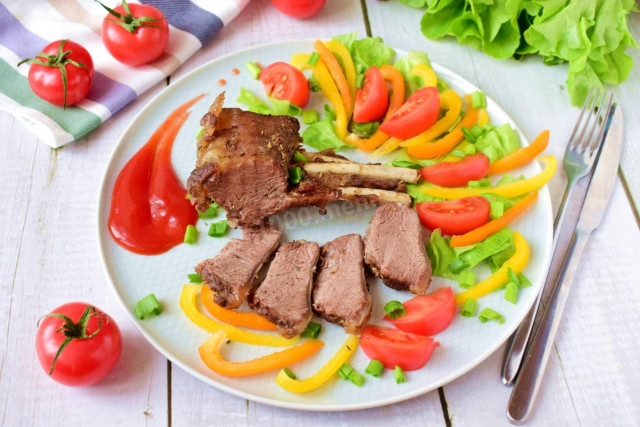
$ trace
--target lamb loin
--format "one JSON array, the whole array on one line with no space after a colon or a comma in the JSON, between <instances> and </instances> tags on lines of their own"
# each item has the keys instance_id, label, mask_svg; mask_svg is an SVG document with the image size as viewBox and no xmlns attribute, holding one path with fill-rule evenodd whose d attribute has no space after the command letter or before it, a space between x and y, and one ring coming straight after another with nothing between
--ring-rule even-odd
<instances>
[{"instance_id":1,"label":"lamb loin","mask_svg":"<svg viewBox=\"0 0 640 427\"><path fill-rule=\"evenodd\" d=\"M243 229L243 239L232 239L225 245L217 256L202 261L195 268L196 272L201 275L203 282L209 286L215 293L214 300L218 305L228 309L233 309L239 307L245 299L252 285L253 280L260 269L277 248L280 243L282 233L274 228L268 227L260 229Z\"/></svg>"},{"instance_id":2,"label":"lamb loin","mask_svg":"<svg viewBox=\"0 0 640 427\"><path fill-rule=\"evenodd\" d=\"M319 247L317 243L300 240L283 244L278 250L270 266L264 281L257 288L253 288L248 298L249 306L275 324L279 334L287 338L292 338L305 330L312 317L310 298L314 272L319 255Z\"/></svg>"},{"instance_id":3,"label":"lamb loin","mask_svg":"<svg viewBox=\"0 0 640 427\"><path fill-rule=\"evenodd\" d=\"M364 240L365 253L364 260L374 274L382 279L387 286L399 290L408 290L415 294L424 295L431 282L432 268L426 253L423 237L423 230L416 211L408 207L386 204L377 208L369 225Z\"/></svg>"},{"instance_id":4,"label":"lamb loin","mask_svg":"<svg viewBox=\"0 0 640 427\"><path fill-rule=\"evenodd\" d=\"M343 326L346 332L350 334L359 334L366 325L370 317L372 306L372 301L365 278L363 258L364 250L361 236L357 234L349 234L337 238L325 244L321 249L321 258L312 297L313 301L312 305L314 312L330 322Z\"/></svg>"}]
</instances>

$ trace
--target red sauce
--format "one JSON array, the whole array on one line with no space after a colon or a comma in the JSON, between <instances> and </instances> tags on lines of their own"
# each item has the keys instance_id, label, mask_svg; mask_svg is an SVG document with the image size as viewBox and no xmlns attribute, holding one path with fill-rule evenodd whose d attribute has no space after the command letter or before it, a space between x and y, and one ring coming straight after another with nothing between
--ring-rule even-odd
<instances>
[{"instance_id":1,"label":"red sauce","mask_svg":"<svg viewBox=\"0 0 640 427\"><path fill-rule=\"evenodd\" d=\"M240 74L240 70L236 68L232 69L232 74L234 75L238 75Z\"/></svg>"},{"instance_id":2,"label":"red sauce","mask_svg":"<svg viewBox=\"0 0 640 427\"><path fill-rule=\"evenodd\" d=\"M183 242L187 224L195 225L198 219L197 212L185 197L186 190L176 176L171 164L171 152L175 137L189 115L188 109L207 94L203 94L187 102L172 112L146 143L128 162L117 177L112 195L108 225L111 236L120 246L134 253L152 255L163 253Z\"/></svg>"},{"instance_id":3,"label":"red sauce","mask_svg":"<svg viewBox=\"0 0 640 427\"><path fill-rule=\"evenodd\" d=\"M225 86L227 83L228 82L224 79L219 79L218 84L220 86Z\"/></svg>"}]
</instances>

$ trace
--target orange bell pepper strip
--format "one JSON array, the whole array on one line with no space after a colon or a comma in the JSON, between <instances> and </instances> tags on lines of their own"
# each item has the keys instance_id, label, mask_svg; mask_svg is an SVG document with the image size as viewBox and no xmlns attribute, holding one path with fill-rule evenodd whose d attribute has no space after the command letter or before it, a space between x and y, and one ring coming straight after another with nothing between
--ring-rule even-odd
<instances>
[{"instance_id":1,"label":"orange bell pepper strip","mask_svg":"<svg viewBox=\"0 0 640 427\"><path fill-rule=\"evenodd\" d=\"M290 365L305 359L317 353L324 345L323 341L313 340L308 340L301 344L290 348L248 361L236 362L225 360L219 350L222 345L227 341L227 337L224 331L220 330L213 333L198 349L201 360L213 371L221 375L229 377L245 377L275 370L282 369Z\"/></svg>"},{"instance_id":2,"label":"orange bell pepper strip","mask_svg":"<svg viewBox=\"0 0 640 427\"><path fill-rule=\"evenodd\" d=\"M549 131L544 129L534 140L530 145L523 147L492 163L489 170L489 174L493 174L502 173L522 166L530 162L547 148L549 140Z\"/></svg>"},{"instance_id":3,"label":"orange bell pepper strip","mask_svg":"<svg viewBox=\"0 0 640 427\"><path fill-rule=\"evenodd\" d=\"M486 279L474 286L470 289L460 293L455 296L455 301L457 305L462 305L470 298L476 299L492 292L509 281L508 270L512 269L515 274L521 273L529 262L530 256L530 248L523 236L514 230L514 240L515 252L513 256L503 263L501 268Z\"/></svg>"},{"instance_id":4,"label":"orange bell pepper strip","mask_svg":"<svg viewBox=\"0 0 640 427\"><path fill-rule=\"evenodd\" d=\"M490 221L476 228L469 232L462 235L455 235L451 237L450 247L459 247L476 244L481 241L504 228L513 221L531 206L538 196L538 191L529 194L517 202L503 214L503 216Z\"/></svg>"},{"instance_id":5,"label":"orange bell pepper strip","mask_svg":"<svg viewBox=\"0 0 640 427\"><path fill-rule=\"evenodd\" d=\"M339 58L344 68L344 72L351 94L352 100L355 100L356 86L355 87L356 76L356 72L352 57L348 49L341 43L335 40L325 41L324 43L331 52L338 58Z\"/></svg>"},{"instance_id":6,"label":"orange bell pepper strip","mask_svg":"<svg viewBox=\"0 0 640 427\"><path fill-rule=\"evenodd\" d=\"M233 310L223 308L214 302L214 298L215 292L210 289L208 285L203 284L201 288L200 295L201 303L212 316L221 321L235 326L244 327L257 330L274 331L277 329L275 325L262 316L254 312L240 312Z\"/></svg>"},{"instance_id":7,"label":"orange bell pepper strip","mask_svg":"<svg viewBox=\"0 0 640 427\"><path fill-rule=\"evenodd\" d=\"M408 154L419 159L428 159L437 158L443 156L453 149L464 137L461 128L470 128L476 123L478 116L478 110L473 108L470 101L470 95L464 96L468 101L468 110L462 120L457 124L453 130L443 137L433 142L428 142L418 145L408 147Z\"/></svg>"},{"instance_id":8,"label":"orange bell pepper strip","mask_svg":"<svg viewBox=\"0 0 640 427\"><path fill-rule=\"evenodd\" d=\"M400 106L404 103L405 91L404 79L401 73L395 67L388 65L384 65L380 67L382 78L390 82L392 86L388 109L384 119L385 120L395 113ZM389 139L389 135L378 130L373 136L367 139L361 139L354 134L349 135L347 139L360 150L365 151L370 151L375 149L383 144Z\"/></svg>"},{"instance_id":9,"label":"orange bell pepper strip","mask_svg":"<svg viewBox=\"0 0 640 427\"><path fill-rule=\"evenodd\" d=\"M329 71L340 93L343 104L348 117L350 117L353 111L353 104L351 94L351 92L344 73L336 58L323 42L318 39L314 43L314 48Z\"/></svg>"},{"instance_id":10,"label":"orange bell pepper strip","mask_svg":"<svg viewBox=\"0 0 640 427\"><path fill-rule=\"evenodd\" d=\"M438 137L452 127L459 117L462 106L462 101L459 96L455 91L449 89L440 94L440 102L441 108L446 109L447 113L439 120L429 128L418 135L406 140L401 141L401 146L406 147L427 143Z\"/></svg>"},{"instance_id":11,"label":"orange bell pepper strip","mask_svg":"<svg viewBox=\"0 0 640 427\"><path fill-rule=\"evenodd\" d=\"M555 157L551 155L546 155L538 158L539 161L543 163L545 167L542 172L532 177L510 183L488 188L450 188L434 186L423 186L420 190L426 194L435 197L449 199L459 199L467 197L480 195L485 193L496 194L504 197L511 198L537 190L546 184L554 175L557 169L557 161Z\"/></svg>"}]
</instances>

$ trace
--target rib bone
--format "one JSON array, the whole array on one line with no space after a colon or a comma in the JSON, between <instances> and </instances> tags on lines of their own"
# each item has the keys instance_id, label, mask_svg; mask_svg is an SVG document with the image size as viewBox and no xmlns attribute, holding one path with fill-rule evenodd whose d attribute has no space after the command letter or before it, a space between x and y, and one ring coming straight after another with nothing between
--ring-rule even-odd
<instances>
[{"instance_id":1,"label":"rib bone","mask_svg":"<svg viewBox=\"0 0 640 427\"><path fill-rule=\"evenodd\" d=\"M411 206L411 198L408 194L385 190L354 187L344 187L340 189L341 194L337 198L341 200L356 201L362 202L370 199L372 204L373 203L379 204L381 201L391 203L395 203L407 206Z\"/></svg>"},{"instance_id":2,"label":"rib bone","mask_svg":"<svg viewBox=\"0 0 640 427\"><path fill-rule=\"evenodd\" d=\"M411 183L417 183L419 176L419 171L409 168L389 167L374 165L370 165L354 163L305 163L303 167L306 173L313 175L320 175L325 173L344 174L351 174L365 176L377 179L395 179Z\"/></svg>"}]
</instances>

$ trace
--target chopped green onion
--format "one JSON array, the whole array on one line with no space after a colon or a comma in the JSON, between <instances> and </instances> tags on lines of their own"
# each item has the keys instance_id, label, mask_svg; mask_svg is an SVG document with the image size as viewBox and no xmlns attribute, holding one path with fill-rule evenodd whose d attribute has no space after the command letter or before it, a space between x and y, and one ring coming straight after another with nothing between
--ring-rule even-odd
<instances>
[{"instance_id":1,"label":"chopped green onion","mask_svg":"<svg viewBox=\"0 0 640 427\"><path fill-rule=\"evenodd\" d=\"M307 162L310 160L308 158L301 153L297 151L294 154L293 159L293 163L302 163Z\"/></svg>"},{"instance_id":2,"label":"chopped green onion","mask_svg":"<svg viewBox=\"0 0 640 427\"><path fill-rule=\"evenodd\" d=\"M320 89L319 83L313 74L308 80L310 90L313 92L318 92Z\"/></svg>"},{"instance_id":3,"label":"chopped green onion","mask_svg":"<svg viewBox=\"0 0 640 427\"><path fill-rule=\"evenodd\" d=\"M317 122L318 120L318 114L316 110L303 110L302 115L302 119L303 123L307 124L311 124Z\"/></svg>"},{"instance_id":4,"label":"chopped green onion","mask_svg":"<svg viewBox=\"0 0 640 427\"><path fill-rule=\"evenodd\" d=\"M486 98L484 92L480 91L475 91L477 92L472 93L471 97L472 99L472 104L473 108L477 109L480 108L485 108L486 106Z\"/></svg>"},{"instance_id":5,"label":"chopped green onion","mask_svg":"<svg viewBox=\"0 0 640 427\"><path fill-rule=\"evenodd\" d=\"M484 188L489 187L491 186L491 182L488 178L484 178L480 180L470 181L468 182L468 186L472 188Z\"/></svg>"},{"instance_id":6,"label":"chopped green onion","mask_svg":"<svg viewBox=\"0 0 640 427\"><path fill-rule=\"evenodd\" d=\"M474 134L468 129L464 127L462 127L461 130L464 136L464 138L472 144L473 144L476 142L476 138Z\"/></svg>"},{"instance_id":7,"label":"chopped green onion","mask_svg":"<svg viewBox=\"0 0 640 427\"><path fill-rule=\"evenodd\" d=\"M504 296L505 300L506 300L514 304L518 303L517 302L519 289L517 284L511 281L506 284Z\"/></svg>"},{"instance_id":8,"label":"chopped green onion","mask_svg":"<svg viewBox=\"0 0 640 427\"><path fill-rule=\"evenodd\" d=\"M378 360L374 359L372 359L365 370L365 373L375 377L379 377L381 376L383 371L384 371L384 364Z\"/></svg>"},{"instance_id":9,"label":"chopped green onion","mask_svg":"<svg viewBox=\"0 0 640 427\"><path fill-rule=\"evenodd\" d=\"M468 266L462 259L458 258L457 258L450 264L449 264L448 268L452 273L457 274L464 270Z\"/></svg>"},{"instance_id":10,"label":"chopped green onion","mask_svg":"<svg viewBox=\"0 0 640 427\"><path fill-rule=\"evenodd\" d=\"M337 370L339 376L344 379L347 380L353 371L353 370L348 364L344 363L343 363L339 369Z\"/></svg>"},{"instance_id":11,"label":"chopped green onion","mask_svg":"<svg viewBox=\"0 0 640 427\"><path fill-rule=\"evenodd\" d=\"M189 279L190 283L202 283L203 281L202 277L197 273L192 273L187 275L188 279Z\"/></svg>"},{"instance_id":12,"label":"chopped green onion","mask_svg":"<svg viewBox=\"0 0 640 427\"><path fill-rule=\"evenodd\" d=\"M476 154L476 149L475 145L471 144L469 144L464 147L463 151L465 155L472 155ZM466 131L466 127L461 129L465 129Z\"/></svg>"},{"instance_id":13,"label":"chopped green onion","mask_svg":"<svg viewBox=\"0 0 640 427\"><path fill-rule=\"evenodd\" d=\"M463 271L459 273L458 278L458 283L461 288L465 289L469 289L475 285L475 273L471 271Z\"/></svg>"},{"instance_id":14,"label":"chopped green onion","mask_svg":"<svg viewBox=\"0 0 640 427\"><path fill-rule=\"evenodd\" d=\"M331 121L335 121L336 119L336 115L335 111L330 105L326 104L325 103L324 108L325 114L328 119L329 117Z\"/></svg>"},{"instance_id":15,"label":"chopped green onion","mask_svg":"<svg viewBox=\"0 0 640 427\"><path fill-rule=\"evenodd\" d=\"M162 308L157 299L155 295L152 293L143 298L135 305L134 310L136 316L140 319L153 315L158 315L162 312Z\"/></svg>"},{"instance_id":16,"label":"chopped green onion","mask_svg":"<svg viewBox=\"0 0 640 427\"><path fill-rule=\"evenodd\" d=\"M262 70L261 69L258 65L253 62L250 61L246 63L245 67L246 69L255 80L258 80Z\"/></svg>"},{"instance_id":17,"label":"chopped green onion","mask_svg":"<svg viewBox=\"0 0 640 427\"><path fill-rule=\"evenodd\" d=\"M464 158L465 156L465 152L460 149L455 149L449 154L452 156L460 158Z\"/></svg>"},{"instance_id":18,"label":"chopped green onion","mask_svg":"<svg viewBox=\"0 0 640 427\"><path fill-rule=\"evenodd\" d=\"M198 211L198 214L199 218L204 219L210 219L216 217L218 214L217 207L218 209L219 205L215 203L212 203L205 213L203 213Z\"/></svg>"},{"instance_id":19,"label":"chopped green onion","mask_svg":"<svg viewBox=\"0 0 640 427\"><path fill-rule=\"evenodd\" d=\"M397 384L404 383L406 382L406 378L402 369L400 366L395 366L393 373L394 378Z\"/></svg>"},{"instance_id":20,"label":"chopped green onion","mask_svg":"<svg viewBox=\"0 0 640 427\"><path fill-rule=\"evenodd\" d=\"M532 286L531 282L529 280L524 274L521 273L517 275L518 281L519 279L518 286L519 288L523 288L527 287Z\"/></svg>"},{"instance_id":21,"label":"chopped green onion","mask_svg":"<svg viewBox=\"0 0 640 427\"><path fill-rule=\"evenodd\" d=\"M365 381L365 380L364 376L363 376L354 370L351 370L353 371L349 374L348 379L355 385L361 388Z\"/></svg>"},{"instance_id":22,"label":"chopped green onion","mask_svg":"<svg viewBox=\"0 0 640 427\"><path fill-rule=\"evenodd\" d=\"M316 339L319 335L321 331L322 328L320 324L314 322L310 322L305 330L305 331L302 332L301 336L303 337Z\"/></svg>"},{"instance_id":23,"label":"chopped green onion","mask_svg":"<svg viewBox=\"0 0 640 427\"><path fill-rule=\"evenodd\" d=\"M313 52L309 59L307 63L311 66L315 66L318 62L320 58L320 56L317 52Z\"/></svg>"},{"instance_id":24,"label":"chopped green onion","mask_svg":"<svg viewBox=\"0 0 640 427\"><path fill-rule=\"evenodd\" d=\"M461 314L466 317L471 317L475 316L477 310L477 306L478 304L476 300L472 298L468 298L465 302L462 309Z\"/></svg>"},{"instance_id":25,"label":"chopped green onion","mask_svg":"<svg viewBox=\"0 0 640 427\"><path fill-rule=\"evenodd\" d=\"M196 227L192 225L188 224L186 229L184 237L184 243L187 244L194 244L197 240L198 231Z\"/></svg>"},{"instance_id":26,"label":"chopped green onion","mask_svg":"<svg viewBox=\"0 0 640 427\"><path fill-rule=\"evenodd\" d=\"M484 308L479 314L479 320L483 323L484 323L489 320L498 320L501 325L505 322L504 316L490 308Z\"/></svg>"},{"instance_id":27,"label":"chopped green onion","mask_svg":"<svg viewBox=\"0 0 640 427\"><path fill-rule=\"evenodd\" d=\"M507 275L510 281L514 283L515 285L519 286L519 279L511 267L510 266L507 270Z\"/></svg>"},{"instance_id":28,"label":"chopped green onion","mask_svg":"<svg viewBox=\"0 0 640 427\"><path fill-rule=\"evenodd\" d=\"M396 319L401 317L405 315L406 311L403 305L398 301L393 300L385 303L384 309L390 319Z\"/></svg>"},{"instance_id":29,"label":"chopped green onion","mask_svg":"<svg viewBox=\"0 0 640 427\"><path fill-rule=\"evenodd\" d=\"M358 74L356 77L355 84L356 88L362 88L364 84L365 77L364 74Z\"/></svg>"},{"instance_id":30,"label":"chopped green onion","mask_svg":"<svg viewBox=\"0 0 640 427\"><path fill-rule=\"evenodd\" d=\"M303 177L302 170L301 168L296 166L297 167L289 168L288 171L288 177L289 183L293 184L297 184L300 183Z\"/></svg>"},{"instance_id":31,"label":"chopped green onion","mask_svg":"<svg viewBox=\"0 0 640 427\"><path fill-rule=\"evenodd\" d=\"M208 231L208 235L212 237L222 237L226 234L228 227L228 225L227 220L220 220L222 221L215 222L211 224L209 229Z\"/></svg>"},{"instance_id":32,"label":"chopped green onion","mask_svg":"<svg viewBox=\"0 0 640 427\"><path fill-rule=\"evenodd\" d=\"M495 202L490 202L490 218L492 219L496 219L502 217L504 213L504 203L502 202L497 201Z\"/></svg>"},{"instance_id":33,"label":"chopped green onion","mask_svg":"<svg viewBox=\"0 0 640 427\"><path fill-rule=\"evenodd\" d=\"M199 140L204 130L204 127L202 127L198 133L196 137L196 140Z\"/></svg>"},{"instance_id":34,"label":"chopped green onion","mask_svg":"<svg viewBox=\"0 0 640 427\"><path fill-rule=\"evenodd\" d=\"M283 371L288 377L295 380L298 377L287 367L285 367Z\"/></svg>"}]
</instances>

